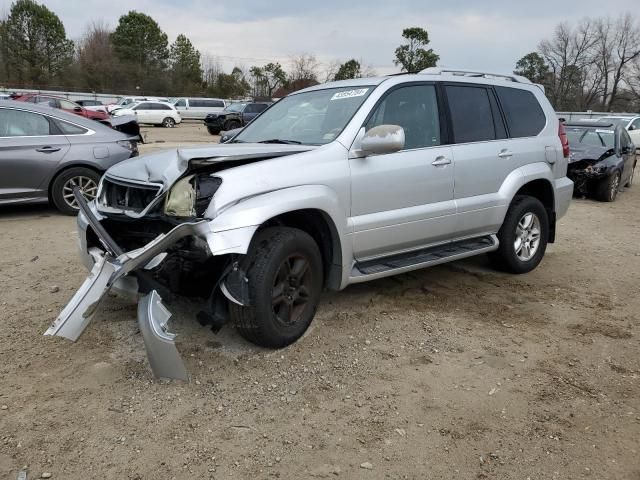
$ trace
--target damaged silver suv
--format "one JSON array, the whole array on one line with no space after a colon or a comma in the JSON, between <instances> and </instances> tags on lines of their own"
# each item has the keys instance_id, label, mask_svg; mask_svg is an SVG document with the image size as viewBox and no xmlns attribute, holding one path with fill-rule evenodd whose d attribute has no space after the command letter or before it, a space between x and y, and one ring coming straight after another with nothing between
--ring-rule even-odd
<instances>
[{"instance_id":1,"label":"damaged silver suv","mask_svg":"<svg viewBox=\"0 0 640 480\"><path fill-rule=\"evenodd\" d=\"M276 348L295 342L306 330L314 317L323 288L339 290L349 285L488 252L496 267L515 273L529 272L540 263L548 242L554 242L556 220L568 210L574 184L566 177L568 150L565 133L541 88L518 76L436 68L413 74L333 82L298 91L277 102L225 144L165 151L125 161L107 170L100 183L96 200L88 203L76 192L81 211L78 217L80 249L90 275L46 333L76 340L86 327L104 295L110 289L131 293L138 299L138 319L152 369L160 377L188 378L167 324L170 314L165 305L175 295L196 295L208 298L208 309L199 314L199 320L218 328L230 319L243 337L259 345Z\"/></svg>"}]
</instances>

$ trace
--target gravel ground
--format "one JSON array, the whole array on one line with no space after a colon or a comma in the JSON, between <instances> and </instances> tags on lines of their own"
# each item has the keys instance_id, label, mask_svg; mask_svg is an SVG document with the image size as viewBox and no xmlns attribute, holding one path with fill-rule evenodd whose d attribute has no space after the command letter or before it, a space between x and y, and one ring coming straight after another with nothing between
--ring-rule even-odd
<instances>
[{"instance_id":1,"label":"gravel ground","mask_svg":"<svg viewBox=\"0 0 640 480\"><path fill-rule=\"evenodd\" d=\"M640 363L639 350L640 188L634 187L611 204L576 199L558 227L558 243L551 245L541 266L529 275L513 276L492 271L483 257L346 288L345 292L326 293L310 331L294 345L279 351L260 350L244 341L228 326L217 334L197 324L193 315L203 306L183 300L172 305L172 330L178 334L178 346L193 377L191 383L157 382L150 373L135 318L135 306L111 296L94 321L77 343L41 335L87 275L77 259L74 220L44 206L0 208L0 478L15 479L22 468L34 479L50 473L52 479L316 478L543 479L640 479ZM213 140L195 124L170 130L148 129L148 134L179 144L186 133L205 142Z\"/></svg>"}]
</instances>

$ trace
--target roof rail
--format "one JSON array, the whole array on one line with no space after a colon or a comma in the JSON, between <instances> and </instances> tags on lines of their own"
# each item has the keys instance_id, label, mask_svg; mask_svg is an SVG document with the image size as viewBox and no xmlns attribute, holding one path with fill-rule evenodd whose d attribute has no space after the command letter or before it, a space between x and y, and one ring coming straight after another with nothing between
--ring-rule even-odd
<instances>
[{"instance_id":1,"label":"roof rail","mask_svg":"<svg viewBox=\"0 0 640 480\"><path fill-rule=\"evenodd\" d=\"M474 70L451 68L431 67L425 69L420 72L422 74L438 75L447 74L462 76L477 77L486 77L503 78L513 82L531 84L532 82L525 77L513 74L506 74L489 72L485 72Z\"/></svg>"}]
</instances>

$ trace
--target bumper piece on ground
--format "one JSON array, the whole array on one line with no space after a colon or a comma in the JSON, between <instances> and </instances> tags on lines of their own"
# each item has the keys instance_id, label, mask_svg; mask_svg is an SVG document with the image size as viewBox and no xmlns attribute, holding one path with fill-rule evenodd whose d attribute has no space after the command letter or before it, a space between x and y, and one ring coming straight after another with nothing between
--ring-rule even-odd
<instances>
[{"instance_id":1,"label":"bumper piece on ground","mask_svg":"<svg viewBox=\"0 0 640 480\"><path fill-rule=\"evenodd\" d=\"M167 323L172 315L165 307L159 294L154 290L140 299L138 306L138 322L144 341L151 368L155 376L159 378L165 378L178 379L187 381L189 376L179 353L175 345L175 334L168 332Z\"/></svg>"},{"instance_id":2,"label":"bumper piece on ground","mask_svg":"<svg viewBox=\"0 0 640 480\"><path fill-rule=\"evenodd\" d=\"M90 210L85 199L78 191L74 192L82 213L108 251L101 254L95 251L91 254L95 263L88 277L57 318L44 334L64 337L76 341L91 321L102 299L112 287L116 289L123 288L133 297L132 288L138 287L140 282L134 280L145 280L144 271L135 271L148 265L177 241L185 236L196 235L206 238L208 231L206 221L180 224L166 234L160 235L143 247L125 253L113 240ZM147 295L140 300L138 311L138 319L153 372L158 377L173 378L187 380L188 375L174 343L175 336L167 331L166 324L171 315L164 306L160 295L155 288L140 288ZM144 281L145 284L154 285L154 282Z\"/></svg>"}]
</instances>

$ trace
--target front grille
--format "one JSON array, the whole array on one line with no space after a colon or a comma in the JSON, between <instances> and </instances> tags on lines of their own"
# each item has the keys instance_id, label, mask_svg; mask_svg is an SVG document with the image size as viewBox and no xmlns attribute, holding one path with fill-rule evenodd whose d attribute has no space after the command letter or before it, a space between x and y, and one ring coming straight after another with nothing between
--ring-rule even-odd
<instances>
[{"instance_id":1,"label":"front grille","mask_svg":"<svg viewBox=\"0 0 640 480\"><path fill-rule=\"evenodd\" d=\"M161 189L160 185L150 185L122 182L105 177L102 182L102 186L98 202L100 206L107 207L111 209L136 212L137 213L142 211L154 201Z\"/></svg>"}]
</instances>

